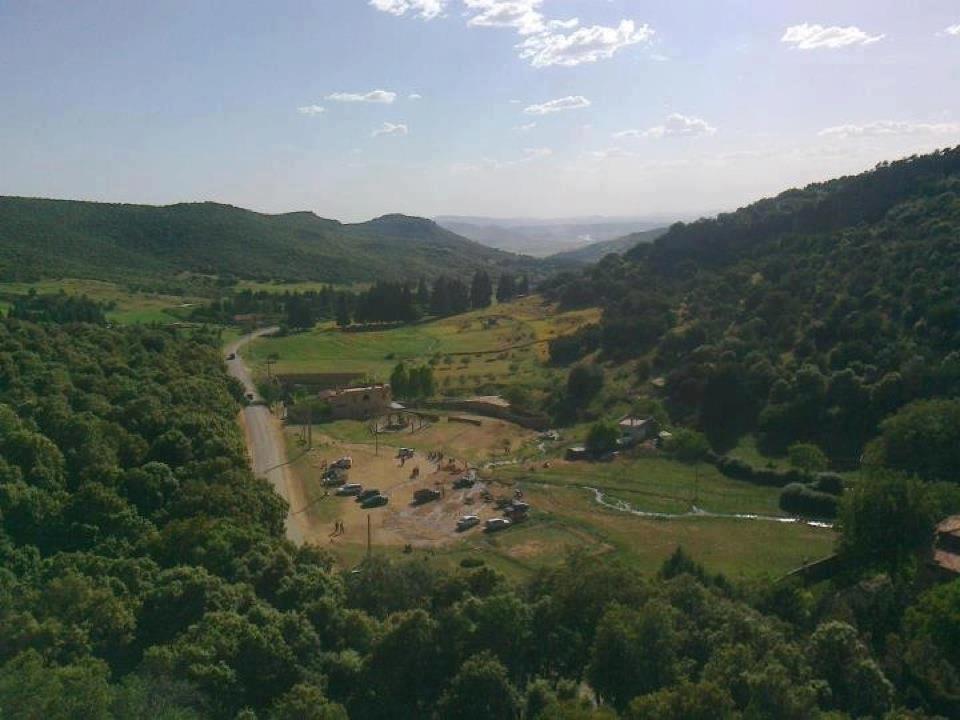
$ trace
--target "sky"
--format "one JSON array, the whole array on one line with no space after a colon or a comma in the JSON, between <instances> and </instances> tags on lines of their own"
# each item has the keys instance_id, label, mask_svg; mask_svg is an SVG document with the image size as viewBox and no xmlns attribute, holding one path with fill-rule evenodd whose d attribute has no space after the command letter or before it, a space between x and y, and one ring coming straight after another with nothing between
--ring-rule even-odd
<instances>
[{"instance_id":1,"label":"sky","mask_svg":"<svg viewBox=\"0 0 960 720\"><path fill-rule=\"evenodd\" d=\"M150 0L0 0L0 194L156 204L209 200L270 212L305 210L351 223L388 213L533 217L687 215L729 210L785 189L870 168L878 162L960 143L960 4L955 0L762 0Z\"/></svg>"}]
</instances>

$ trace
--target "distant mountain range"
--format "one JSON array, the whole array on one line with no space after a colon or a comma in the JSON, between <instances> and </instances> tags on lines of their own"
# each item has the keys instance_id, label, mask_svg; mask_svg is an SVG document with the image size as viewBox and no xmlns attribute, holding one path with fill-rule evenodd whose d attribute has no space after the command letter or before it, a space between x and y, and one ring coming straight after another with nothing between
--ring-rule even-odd
<instances>
[{"instance_id":1,"label":"distant mountain range","mask_svg":"<svg viewBox=\"0 0 960 720\"><path fill-rule=\"evenodd\" d=\"M622 254L643 243L651 243L668 232L668 227L660 227L654 229L637 232L610 240L595 242L575 250L558 253L550 256L548 260L565 263L570 262L581 264L589 264L597 262L609 254Z\"/></svg>"},{"instance_id":2,"label":"distant mountain range","mask_svg":"<svg viewBox=\"0 0 960 720\"><path fill-rule=\"evenodd\" d=\"M511 252L521 253L535 257L545 257L568 253L600 243L616 240L625 236L664 227L681 218L656 216L632 218L607 218L601 216L559 219L509 218L504 219L462 216L441 216L434 219L443 227L462 236L491 247ZM586 257L601 257L608 252L618 251L612 250L588 252ZM565 259L581 261L577 255Z\"/></svg>"},{"instance_id":3,"label":"distant mountain range","mask_svg":"<svg viewBox=\"0 0 960 720\"><path fill-rule=\"evenodd\" d=\"M306 212L270 215L212 202L156 206L8 197L0 197L0 280L32 280L44 278L73 277L114 280L175 275L184 272L255 279L304 280L345 283L381 279L406 279L450 273L464 275L482 267L497 275L502 271L537 271L543 263L489 247L460 236L427 219L390 214L364 223L345 224Z\"/></svg>"}]
</instances>

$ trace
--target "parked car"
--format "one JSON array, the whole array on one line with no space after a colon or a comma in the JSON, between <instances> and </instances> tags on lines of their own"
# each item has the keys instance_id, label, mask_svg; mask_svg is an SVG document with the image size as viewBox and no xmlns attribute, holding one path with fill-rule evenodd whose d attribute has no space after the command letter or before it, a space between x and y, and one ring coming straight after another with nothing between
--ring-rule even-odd
<instances>
[{"instance_id":1,"label":"parked car","mask_svg":"<svg viewBox=\"0 0 960 720\"><path fill-rule=\"evenodd\" d=\"M399 459L409 459L415 457L415 451L414 449L402 447L398 449L397 456L395 456Z\"/></svg>"},{"instance_id":2,"label":"parked car","mask_svg":"<svg viewBox=\"0 0 960 720\"><path fill-rule=\"evenodd\" d=\"M361 508L366 509L370 509L387 505L389 501L387 496L377 494L368 498L361 503Z\"/></svg>"},{"instance_id":3,"label":"parked car","mask_svg":"<svg viewBox=\"0 0 960 720\"><path fill-rule=\"evenodd\" d=\"M335 494L339 496L354 496L359 495L362 491L362 486L357 483L347 483L338 488Z\"/></svg>"},{"instance_id":4,"label":"parked car","mask_svg":"<svg viewBox=\"0 0 960 720\"><path fill-rule=\"evenodd\" d=\"M361 503L371 498L380 494L380 491L377 489L368 489L361 492L356 498L356 502Z\"/></svg>"},{"instance_id":5,"label":"parked car","mask_svg":"<svg viewBox=\"0 0 960 720\"><path fill-rule=\"evenodd\" d=\"M485 532L494 532L505 529L511 525L511 521L505 518L489 518L485 523Z\"/></svg>"},{"instance_id":6,"label":"parked car","mask_svg":"<svg viewBox=\"0 0 960 720\"><path fill-rule=\"evenodd\" d=\"M344 484L346 480L346 473L339 470L333 469L325 472L322 477L322 485L329 487L336 487Z\"/></svg>"},{"instance_id":7,"label":"parked car","mask_svg":"<svg viewBox=\"0 0 960 720\"><path fill-rule=\"evenodd\" d=\"M429 488L425 488L415 491L413 496L415 504L421 504L433 501L439 499L441 495L440 491Z\"/></svg>"},{"instance_id":8,"label":"parked car","mask_svg":"<svg viewBox=\"0 0 960 720\"><path fill-rule=\"evenodd\" d=\"M453 483L453 489L464 489L472 487L476 481L471 475L465 475L456 479Z\"/></svg>"},{"instance_id":9,"label":"parked car","mask_svg":"<svg viewBox=\"0 0 960 720\"><path fill-rule=\"evenodd\" d=\"M528 503L521 501L514 500L511 504L510 509L514 512L525 512L529 511L530 507Z\"/></svg>"},{"instance_id":10,"label":"parked car","mask_svg":"<svg viewBox=\"0 0 960 720\"><path fill-rule=\"evenodd\" d=\"M456 528L458 532L463 532L479 524L480 520L478 516L474 515L467 515L458 519Z\"/></svg>"},{"instance_id":11,"label":"parked car","mask_svg":"<svg viewBox=\"0 0 960 720\"><path fill-rule=\"evenodd\" d=\"M232 360L236 359L236 353L231 353L227 356L227 360Z\"/></svg>"},{"instance_id":12,"label":"parked car","mask_svg":"<svg viewBox=\"0 0 960 720\"><path fill-rule=\"evenodd\" d=\"M338 459L331 463L330 467L334 469L342 469L347 470L352 468L352 458L348 456L345 456Z\"/></svg>"}]
</instances>

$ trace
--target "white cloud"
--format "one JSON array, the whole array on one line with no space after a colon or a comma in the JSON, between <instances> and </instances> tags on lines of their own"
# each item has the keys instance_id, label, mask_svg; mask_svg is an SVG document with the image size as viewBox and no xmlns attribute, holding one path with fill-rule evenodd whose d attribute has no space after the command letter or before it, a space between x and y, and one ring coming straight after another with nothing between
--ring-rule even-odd
<instances>
[{"instance_id":1,"label":"white cloud","mask_svg":"<svg viewBox=\"0 0 960 720\"><path fill-rule=\"evenodd\" d=\"M597 25L579 28L568 34L561 32L545 32L528 37L518 46L521 58L529 61L532 66L539 68L553 66L571 67L612 57L616 52L628 46L647 41L653 36L654 32L647 24L637 27L633 20L622 20L616 28Z\"/></svg>"},{"instance_id":2,"label":"white cloud","mask_svg":"<svg viewBox=\"0 0 960 720\"><path fill-rule=\"evenodd\" d=\"M421 94L417 93L412 93L408 95L408 100L413 101L421 100L423 96Z\"/></svg>"},{"instance_id":3,"label":"white cloud","mask_svg":"<svg viewBox=\"0 0 960 720\"><path fill-rule=\"evenodd\" d=\"M796 49L807 50L826 48L834 49L854 45L869 45L881 40L886 36L883 34L871 36L856 26L841 27L837 26L826 27L816 24L803 23L799 25L788 27L781 38L781 42L792 45Z\"/></svg>"},{"instance_id":4,"label":"white cloud","mask_svg":"<svg viewBox=\"0 0 960 720\"><path fill-rule=\"evenodd\" d=\"M326 100L341 102L362 102L373 103L392 104L396 98L396 93L394 92L377 89L364 93L353 93L337 92L326 96Z\"/></svg>"},{"instance_id":5,"label":"white cloud","mask_svg":"<svg viewBox=\"0 0 960 720\"><path fill-rule=\"evenodd\" d=\"M375 129L372 133L372 137L387 136L404 136L408 135L408 126L405 124L395 124L387 122L384 122L380 128Z\"/></svg>"},{"instance_id":6,"label":"white cloud","mask_svg":"<svg viewBox=\"0 0 960 720\"><path fill-rule=\"evenodd\" d=\"M644 130L630 129L614 133L612 138L619 139L642 138L685 137L710 136L715 134L717 130L706 121L700 118L675 113L668 116L664 124Z\"/></svg>"},{"instance_id":7,"label":"white cloud","mask_svg":"<svg viewBox=\"0 0 960 720\"><path fill-rule=\"evenodd\" d=\"M378 10L397 16L405 16L408 12L425 20L431 20L442 14L448 0L370 0L370 4Z\"/></svg>"},{"instance_id":8,"label":"white cloud","mask_svg":"<svg viewBox=\"0 0 960 720\"><path fill-rule=\"evenodd\" d=\"M302 106L297 108L298 112L301 114L309 116L314 116L319 115L325 112L325 107L318 105L314 104L312 105Z\"/></svg>"},{"instance_id":9,"label":"white cloud","mask_svg":"<svg viewBox=\"0 0 960 720\"><path fill-rule=\"evenodd\" d=\"M473 13L466 24L473 27L491 27L510 28L526 38L517 47L521 58L527 60L535 67L563 66L570 67L609 58L624 47L649 40L654 31L647 25L637 26L634 21L624 19L615 27L596 25L581 28L579 18L560 19L547 19L541 11L543 0L462 0L468 11Z\"/></svg>"},{"instance_id":10,"label":"white cloud","mask_svg":"<svg viewBox=\"0 0 960 720\"><path fill-rule=\"evenodd\" d=\"M526 35L543 32L547 27L542 14L538 10L543 0L464 0L465 6L476 13L468 20L468 25L474 27L497 27L512 28L522 35Z\"/></svg>"},{"instance_id":11,"label":"white cloud","mask_svg":"<svg viewBox=\"0 0 960 720\"><path fill-rule=\"evenodd\" d=\"M569 96L556 99L540 104L530 105L523 110L524 114L539 115L544 115L567 110L589 107L591 104L590 100L582 96Z\"/></svg>"},{"instance_id":12,"label":"white cloud","mask_svg":"<svg viewBox=\"0 0 960 720\"><path fill-rule=\"evenodd\" d=\"M958 37L960 37L960 23L947 27L944 31L946 34Z\"/></svg>"},{"instance_id":13,"label":"white cloud","mask_svg":"<svg viewBox=\"0 0 960 720\"><path fill-rule=\"evenodd\" d=\"M960 123L938 123L934 124L893 121L877 121L860 125L850 124L825 128L818 133L819 137L836 138L876 137L887 136L924 135L960 135Z\"/></svg>"},{"instance_id":14,"label":"white cloud","mask_svg":"<svg viewBox=\"0 0 960 720\"><path fill-rule=\"evenodd\" d=\"M514 130L520 132L528 132L532 130L537 126L537 122L531 122L529 123L520 125L514 127Z\"/></svg>"}]
</instances>

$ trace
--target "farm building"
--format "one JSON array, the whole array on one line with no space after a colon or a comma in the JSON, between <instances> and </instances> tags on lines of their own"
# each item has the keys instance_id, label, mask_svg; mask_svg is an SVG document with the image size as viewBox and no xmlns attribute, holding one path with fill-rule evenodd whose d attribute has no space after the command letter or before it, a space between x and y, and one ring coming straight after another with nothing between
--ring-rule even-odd
<instances>
[{"instance_id":1,"label":"farm building","mask_svg":"<svg viewBox=\"0 0 960 720\"><path fill-rule=\"evenodd\" d=\"M655 418L651 416L642 418L634 415L626 415L618 421L618 426L622 437L627 444L633 444L645 441L656 437L659 431L659 426Z\"/></svg>"},{"instance_id":2,"label":"farm building","mask_svg":"<svg viewBox=\"0 0 960 720\"><path fill-rule=\"evenodd\" d=\"M391 407L391 391L388 383L369 386L334 390L326 390L319 393L317 398L331 406L331 420L346 419L365 420L389 411Z\"/></svg>"}]
</instances>

